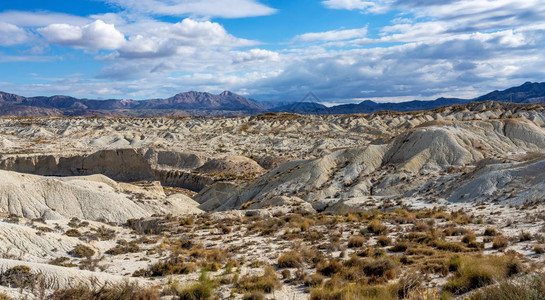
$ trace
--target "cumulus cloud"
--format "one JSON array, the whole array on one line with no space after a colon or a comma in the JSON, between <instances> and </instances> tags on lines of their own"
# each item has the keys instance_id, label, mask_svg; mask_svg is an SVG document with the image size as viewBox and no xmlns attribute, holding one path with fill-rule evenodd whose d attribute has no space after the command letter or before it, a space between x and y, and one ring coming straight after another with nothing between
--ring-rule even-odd
<instances>
[{"instance_id":1,"label":"cumulus cloud","mask_svg":"<svg viewBox=\"0 0 545 300\"><path fill-rule=\"evenodd\" d=\"M326 31L324 32L306 33L295 37L294 40L299 41L336 41L345 40L364 37L367 33L367 27L355 29L336 30Z\"/></svg>"},{"instance_id":2,"label":"cumulus cloud","mask_svg":"<svg viewBox=\"0 0 545 300\"><path fill-rule=\"evenodd\" d=\"M28 36L27 32L23 29L10 23L0 22L0 46L11 46L15 45L22 44L28 41Z\"/></svg>"},{"instance_id":3,"label":"cumulus cloud","mask_svg":"<svg viewBox=\"0 0 545 300\"><path fill-rule=\"evenodd\" d=\"M103 1L117 5L130 11L158 15L173 16L186 15L231 18L252 17L270 15L276 13L276 9L269 7L254 0L161 0L103 0Z\"/></svg>"},{"instance_id":4,"label":"cumulus cloud","mask_svg":"<svg viewBox=\"0 0 545 300\"><path fill-rule=\"evenodd\" d=\"M84 26L77 26L66 24L52 24L37 30L41 35L45 37L48 42L59 45L79 48L100 49L112 50L120 48L125 42L125 38L123 34L117 30L113 24L107 24L100 20L95 20L97 21Z\"/></svg>"},{"instance_id":5,"label":"cumulus cloud","mask_svg":"<svg viewBox=\"0 0 545 300\"><path fill-rule=\"evenodd\" d=\"M122 8L122 12L79 17L50 13L0 13L0 20L11 25L0 27L0 45L18 41L34 46L31 42L23 41L23 33L35 40L35 31L44 37L41 42L89 50L104 49L96 57L104 66L94 79L70 78L70 94L90 96L98 93L143 98L163 97L185 90L221 91L227 89L243 92L259 99L298 99L310 91L327 100L380 98L395 99L432 99L439 96L472 97L491 90L516 85L528 80L534 81L544 77L545 59L542 47L545 43L545 9L540 0L367 0L321 0L325 8L351 10L369 14L381 13L390 10L395 16L388 26L364 28L343 28L320 32L309 32L291 38L291 43L270 45L234 36L219 23L211 21L207 17L244 17L274 13L274 9L256 1L244 0L108 0ZM38 94L62 93L64 82L51 82L47 84L22 86L20 90L34 91ZM190 16L178 22L167 22L154 17L165 16ZM18 57L0 56L0 60L16 61ZM17 93L17 88L11 85L4 88Z\"/></svg>"},{"instance_id":6,"label":"cumulus cloud","mask_svg":"<svg viewBox=\"0 0 545 300\"><path fill-rule=\"evenodd\" d=\"M140 34L130 37L128 41L119 50L118 57L128 59L157 58L174 56L187 57L197 52L218 51L224 52L231 48L239 47L252 46L258 42L237 38L230 34L218 23L207 21L199 21L187 18L181 22L175 23L150 23L150 26Z\"/></svg>"}]
</instances>

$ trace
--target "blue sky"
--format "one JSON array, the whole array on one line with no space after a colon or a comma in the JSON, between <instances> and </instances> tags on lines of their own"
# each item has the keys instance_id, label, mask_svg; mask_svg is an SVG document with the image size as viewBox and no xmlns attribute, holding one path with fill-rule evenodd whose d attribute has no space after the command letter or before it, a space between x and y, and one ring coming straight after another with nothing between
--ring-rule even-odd
<instances>
[{"instance_id":1,"label":"blue sky","mask_svg":"<svg viewBox=\"0 0 545 300\"><path fill-rule=\"evenodd\" d=\"M194 90L216 93L227 90L260 100L298 100L310 90L326 102L349 102L371 99L379 101L400 101L416 99L432 99L442 96L471 98L494 89L501 89L531 81L545 81L545 6L542 0L334 0L267 1L247 0L47 0L2 1L0 8L0 90L27 96L65 94L78 97L144 99L170 96L179 92Z\"/></svg>"}]
</instances>

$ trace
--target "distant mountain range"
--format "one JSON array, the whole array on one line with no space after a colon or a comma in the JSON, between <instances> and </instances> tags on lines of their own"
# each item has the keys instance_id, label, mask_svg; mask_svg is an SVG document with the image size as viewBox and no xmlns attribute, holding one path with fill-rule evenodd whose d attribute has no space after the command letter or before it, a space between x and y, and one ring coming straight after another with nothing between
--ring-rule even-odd
<instances>
[{"instance_id":1,"label":"distant mountain range","mask_svg":"<svg viewBox=\"0 0 545 300\"><path fill-rule=\"evenodd\" d=\"M345 104L328 107L317 103L305 102L284 103L276 107L269 108L270 111L277 112L285 112L319 114L342 114L365 113L371 113L379 111L395 111L402 112L426 110L438 108L444 106L451 105L466 104L473 101L485 101L490 100L503 102L524 103L536 103L545 101L545 82L539 83L526 82L522 86L514 87L501 91L494 91L485 95L472 99L446 98L441 97L435 100L428 101L416 100L406 102L392 103L378 103L370 100L366 100L356 104Z\"/></svg>"},{"instance_id":2,"label":"distant mountain range","mask_svg":"<svg viewBox=\"0 0 545 300\"><path fill-rule=\"evenodd\" d=\"M0 92L0 115L27 116L88 116L92 115L131 116L184 116L188 115L205 116L217 116L248 115L269 112L285 112L315 114L340 114L369 113L385 110L405 112L432 109L447 105L460 104L465 104L472 101L482 101L491 100L504 102L525 103L545 102L545 82L541 83L527 82L520 86L507 89L503 91L495 91L473 99L441 98L430 101L422 101L418 100L396 103L379 103L368 100L363 101L357 104L345 104L328 107L316 102L260 102L226 91L218 95L204 92L185 92L166 99L134 100L102 100L80 99L68 96L36 97L25 97L8 93Z\"/></svg>"}]
</instances>

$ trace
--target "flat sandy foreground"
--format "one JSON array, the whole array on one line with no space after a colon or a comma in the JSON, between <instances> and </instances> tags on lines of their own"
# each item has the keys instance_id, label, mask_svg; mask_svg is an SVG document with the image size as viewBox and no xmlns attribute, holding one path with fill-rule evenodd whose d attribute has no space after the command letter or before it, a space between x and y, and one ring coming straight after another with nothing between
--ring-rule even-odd
<instances>
[{"instance_id":1,"label":"flat sandy foreground","mask_svg":"<svg viewBox=\"0 0 545 300\"><path fill-rule=\"evenodd\" d=\"M485 102L415 113L382 113L346 116L305 116L289 114L270 114L248 117L200 119L182 118L0 118L0 291L5 299L318 299L498 299L501 294L511 299L541 299L545 293L542 256L545 251L545 175L545 114L543 107Z\"/></svg>"}]
</instances>

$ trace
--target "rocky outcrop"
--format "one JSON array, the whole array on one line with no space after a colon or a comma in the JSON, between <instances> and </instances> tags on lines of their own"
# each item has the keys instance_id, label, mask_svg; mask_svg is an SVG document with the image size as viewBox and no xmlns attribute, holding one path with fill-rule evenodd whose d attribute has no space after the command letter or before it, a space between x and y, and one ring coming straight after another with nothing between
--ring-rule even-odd
<instances>
[{"instance_id":1,"label":"rocky outcrop","mask_svg":"<svg viewBox=\"0 0 545 300\"><path fill-rule=\"evenodd\" d=\"M30 156L12 155L7 155L0 157L0 169L40 175L55 176L77 176L95 174L103 174L115 180L124 181L129 181L148 180L153 179L154 172L143 156L133 149L118 149L114 150L102 150L89 155L60 156L46 155L34 155Z\"/></svg>"},{"instance_id":2,"label":"rocky outcrop","mask_svg":"<svg viewBox=\"0 0 545 300\"><path fill-rule=\"evenodd\" d=\"M197 191L214 182L210 177L192 173L191 168L201 166L206 160L194 154L150 150L146 151L140 151L136 149L110 149L98 151L92 154L58 156L52 155L0 155L0 169L33 174L51 176L82 176L94 174L102 174L117 181L123 181L127 182L147 180L159 180L162 185L186 188Z\"/></svg>"}]
</instances>

